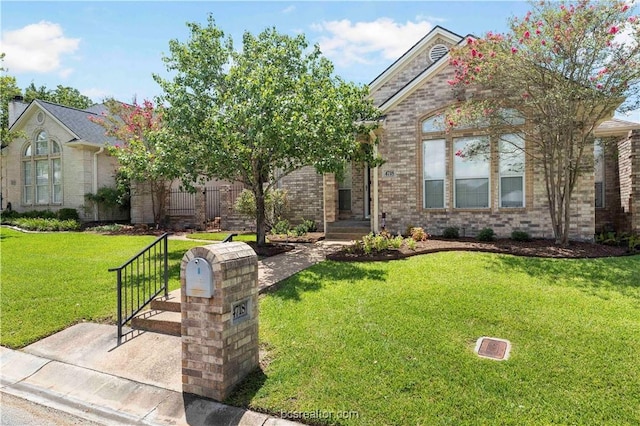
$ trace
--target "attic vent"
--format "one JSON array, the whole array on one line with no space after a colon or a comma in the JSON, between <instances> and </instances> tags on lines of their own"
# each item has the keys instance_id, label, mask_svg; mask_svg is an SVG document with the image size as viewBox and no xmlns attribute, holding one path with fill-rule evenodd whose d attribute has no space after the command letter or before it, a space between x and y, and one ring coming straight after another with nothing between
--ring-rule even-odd
<instances>
[{"instance_id":1,"label":"attic vent","mask_svg":"<svg viewBox=\"0 0 640 426\"><path fill-rule=\"evenodd\" d=\"M37 115L36 118L38 123L41 124L44 122L44 114L41 110Z\"/></svg>"},{"instance_id":2,"label":"attic vent","mask_svg":"<svg viewBox=\"0 0 640 426\"><path fill-rule=\"evenodd\" d=\"M430 50L429 57L431 61L435 62L444 56L448 51L449 50L447 46L443 44L437 44Z\"/></svg>"}]
</instances>

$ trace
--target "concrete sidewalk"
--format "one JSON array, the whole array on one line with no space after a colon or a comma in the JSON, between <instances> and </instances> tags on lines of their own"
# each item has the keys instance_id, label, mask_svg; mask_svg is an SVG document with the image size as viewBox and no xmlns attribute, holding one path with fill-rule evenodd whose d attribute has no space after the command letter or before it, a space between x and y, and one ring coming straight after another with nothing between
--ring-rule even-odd
<instances>
[{"instance_id":1,"label":"concrete sidewalk","mask_svg":"<svg viewBox=\"0 0 640 426\"><path fill-rule=\"evenodd\" d=\"M296 423L182 393L181 350L181 338L154 333L131 331L122 345L116 345L116 326L82 322L17 351L0 347L0 391L66 412L101 424L118 425L144 424L151 425L292 425ZM259 283L262 290L324 259L326 254L342 247L343 243L322 242L312 245L296 245L295 250L259 262Z\"/></svg>"}]
</instances>

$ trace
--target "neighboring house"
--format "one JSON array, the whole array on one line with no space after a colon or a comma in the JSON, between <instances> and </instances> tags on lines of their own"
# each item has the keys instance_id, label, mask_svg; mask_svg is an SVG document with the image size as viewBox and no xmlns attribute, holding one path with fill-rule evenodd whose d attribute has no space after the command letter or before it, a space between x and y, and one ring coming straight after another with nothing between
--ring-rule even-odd
<instances>
[{"instance_id":1,"label":"neighboring house","mask_svg":"<svg viewBox=\"0 0 640 426\"><path fill-rule=\"evenodd\" d=\"M96 193L100 187L115 187L116 160L107 154L104 144L105 139L104 128L90 121L89 116L100 116L107 109L102 105L96 105L84 110L77 109L39 100L35 100L28 104L22 102L22 98L17 98L9 103L9 129L21 132L24 137L13 141L2 151L2 209L9 207L15 211L48 210L56 211L63 208L76 209L83 221L128 219L129 212L116 209L97 209L85 201L85 194ZM115 139L109 139L111 143L115 143Z\"/></svg>"},{"instance_id":2,"label":"neighboring house","mask_svg":"<svg viewBox=\"0 0 640 426\"><path fill-rule=\"evenodd\" d=\"M509 162L519 167L506 168L495 146L497 141L490 141L493 147L484 160L469 162L454 154L469 142L468 136L483 137L482 129L467 129L446 133L435 125L439 113L458 101L458 96L447 82L454 75L449 63L448 50L465 38L437 26L370 83L370 95L383 117L381 128L376 132L379 139L378 152L385 161L385 165L372 170L360 164L351 164L343 182L336 182L332 175L319 176L309 167L284 178L282 185L293 193L294 219L312 218L325 225L329 234L341 227L341 221L359 219L372 231L380 231L383 227L393 233L404 232L410 226L423 226L429 233L440 235L446 227L458 227L462 236L475 236L481 228L492 227L498 236L508 237L514 229L525 231L534 237L553 238L543 175L521 155L511 155ZM601 124L594 133L597 138L612 138L615 143L605 152L596 147L596 154L601 157L594 173L587 173L582 176L574 192L570 239L592 240L596 232L607 230L640 232L640 124L612 119ZM526 143L513 135L515 143Z\"/></svg>"}]
</instances>

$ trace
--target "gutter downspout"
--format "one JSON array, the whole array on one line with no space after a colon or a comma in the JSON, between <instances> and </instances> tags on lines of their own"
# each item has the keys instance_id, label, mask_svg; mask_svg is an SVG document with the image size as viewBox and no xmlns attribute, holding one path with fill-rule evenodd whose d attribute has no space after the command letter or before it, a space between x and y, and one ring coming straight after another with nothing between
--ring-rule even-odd
<instances>
[{"instance_id":1,"label":"gutter downspout","mask_svg":"<svg viewBox=\"0 0 640 426\"><path fill-rule=\"evenodd\" d=\"M94 153L93 170L93 186L92 190L94 194L96 194L98 189L98 155L99 155L104 152L104 147L100 147L98 151ZM97 205L95 209L94 207L94 221L98 221L98 209Z\"/></svg>"}]
</instances>

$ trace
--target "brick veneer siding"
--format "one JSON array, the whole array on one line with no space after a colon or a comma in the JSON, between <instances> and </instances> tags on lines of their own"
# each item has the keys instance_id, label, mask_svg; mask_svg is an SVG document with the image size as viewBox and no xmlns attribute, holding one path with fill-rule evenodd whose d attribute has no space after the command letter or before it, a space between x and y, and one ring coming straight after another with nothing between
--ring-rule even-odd
<instances>
[{"instance_id":1,"label":"brick veneer siding","mask_svg":"<svg viewBox=\"0 0 640 426\"><path fill-rule=\"evenodd\" d=\"M372 96L375 105L381 104L400 90L416 76L430 66L433 62L430 60L429 55L431 48L438 44L443 44L450 48L453 46L450 42L440 37L438 37L426 47L424 51L417 55L414 59L398 72L388 81L383 84Z\"/></svg>"},{"instance_id":2,"label":"brick veneer siding","mask_svg":"<svg viewBox=\"0 0 640 426\"><path fill-rule=\"evenodd\" d=\"M305 219L310 220L314 220L319 230L323 230L324 215L323 214L324 203L323 196L323 176L310 166L306 166L280 179L280 187L287 191L289 203L289 211L287 219L293 224L299 224Z\"/></svg>"},{"instance_id":3,"label":"brick veneer siding","mask_svg":"<svg viewBox=\"0 0 640 426\"><path fill-rule=\"evenodd\" d=\"M524 230L534 237L552 238L553 234L546 195L546 190L539 166L527 163L525 182L526 207L517 209L499 208L498 169L494 154L490 177L490 208L467 210L453 208L453 192L451 187L453 176L453 155L451 143L447 144L446 157L445 208L440 210L427 210L422 207L422 144L423 138L420 127L422 120L457 101L447 81L452 78L451 69L448 68L433 77L404 100L387 112L384 126L385 136L379 148L379 152L386 162L379 170L379 213L386 213L386 228L392 232L404 232L409 225L425 227L428 232L438 235L447 227L456 226L467 236L474 236L483 227L492 227L498 236L507 237L514 230ZM592 240L594 233L594 180L592 174L581 177L574 191L570 231L570 239Z\"/></svg>"},{"instance_id":4,"label":"brick veneer siding","mask_svg":"<svg viewBox=\"0 0 640 426\"><path fill-rule=\"evenodd\" d=\"M634 130L630 135L630 145L628 157L631 164L630 177L629 182L630 188L628 200L628 210L631 216L630 221L630 225L631 231L640 234L640 130Z\"/></svg>"}]
</instances>

